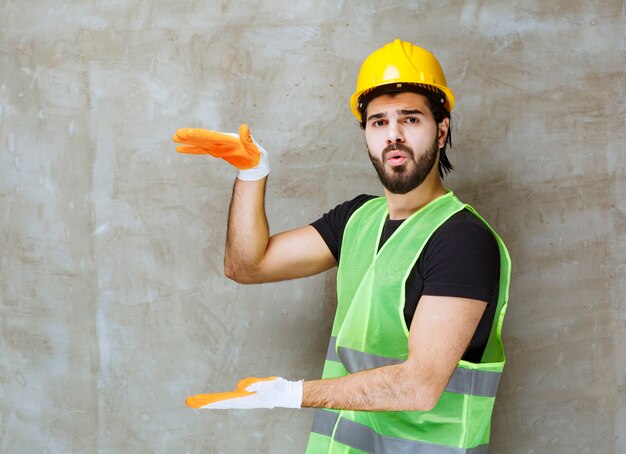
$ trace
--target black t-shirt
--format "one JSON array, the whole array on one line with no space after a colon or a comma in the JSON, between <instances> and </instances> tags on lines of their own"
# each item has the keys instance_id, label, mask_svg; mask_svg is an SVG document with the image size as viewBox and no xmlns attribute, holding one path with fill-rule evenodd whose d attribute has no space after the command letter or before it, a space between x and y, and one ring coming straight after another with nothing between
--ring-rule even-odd
<instances>
[{"instance_id":1,"label":"black t-shirt","mask_svg":"<svg viewBox=\"0 0 626 454\"><path fill-rule=\"evenodd\" d=\"M499 286L500 257L497 241L487 226L468 210L462 210L451 217L435 231L425 246L406 282L404 315L407 326L410 327L416 307L422 295L459 297L480 300L488 303L474 335L463 357L467 361L480 362L489 337L497 305ZM351 215L366 202L376 196L362 194L336 207L311 224L321 235L339 264L340 248L345 227ZM379 249L404 221L387 219L381 237Z\"/></svg>"}]
</instances>

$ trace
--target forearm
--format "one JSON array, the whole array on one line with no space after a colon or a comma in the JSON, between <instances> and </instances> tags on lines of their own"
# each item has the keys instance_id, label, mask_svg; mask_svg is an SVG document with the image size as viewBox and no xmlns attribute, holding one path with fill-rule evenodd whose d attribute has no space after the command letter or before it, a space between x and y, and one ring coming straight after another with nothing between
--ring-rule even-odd
<instances>
[{"instance_id":1,"label":"forearm","mask_svg":"<svg viewBox=\"0 0 626 454\"><path fill-rule=\"evenodd\" d=\"M238 178L235 182L229 211L225 257L224 262L226 275L230 278L242 283L252 282L253 277L260 266L268 246L269 238L269 230L264 203L266 183L266 177L256 181L244 181Z\"/></svg>"},{"instance_id":2,"label":"forearm","mask_svg":"<svg viewBox=\"0 0 626 454\"><path fill-rule=\"evenodd\" d=\"M398 365L387 366L368 370L338 378L307 381L303 382L303 394L302 407L310 407L353 410L388 411L429 410L436 405L443 388L427 376L421 376L410 368L406 362Z\"/></svg>"},{"instance_id":3,"label":"forearm","mask_svg":"<svg viewBox=\"0 0 626 454\"><path fill-rule=\"evenodd\" d=\"M279 377L268 377L264 378L250 377L240 380L234 391L193 395L186 400L187 405L194 408L211 409L242 409L265 408L298 408L307 407L373 411L403 411L430 410L435 406L443 388L439 389L438 394L433 391L438 388L421 381L403 364L368 370L340 378L311 381L289 381Z\"/></svg>"}]
</instances>

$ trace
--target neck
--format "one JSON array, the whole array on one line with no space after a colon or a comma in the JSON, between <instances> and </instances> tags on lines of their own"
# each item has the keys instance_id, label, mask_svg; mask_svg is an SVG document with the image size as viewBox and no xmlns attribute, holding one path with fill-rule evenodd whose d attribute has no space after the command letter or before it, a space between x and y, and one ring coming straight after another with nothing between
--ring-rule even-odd
<instances>
[{"instance_id":1,"label":"neck","mask_svg":"<svg viewBox=\"0 0 626 454\"><path fill-rule=\"evenodd\" d=\"M405 194L395 194L390 192L386 189L384 190L387 200L389 212L389 218L392 220L398 220L405 219L432 201L446 193L445 189L437 171L436 165L423 182L419 186Z\"/></svg>"}]
</instances>

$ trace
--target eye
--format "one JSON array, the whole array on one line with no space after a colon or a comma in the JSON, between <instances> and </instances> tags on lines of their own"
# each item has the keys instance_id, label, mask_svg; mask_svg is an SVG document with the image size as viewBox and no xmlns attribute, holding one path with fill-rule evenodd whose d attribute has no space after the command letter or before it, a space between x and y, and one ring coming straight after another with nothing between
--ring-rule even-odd
<instances>
[{"instance_id":1,"label":"eye","mask_svg":"<svg viewBox=\"0 0 626 454\"><path fill-rule=\"evenodd\" d=\"M385 122L384 120L375 120L372 124L372 126L377 127L379 127L384 126Z\"/></svg>"},{"instance_id":2,"label":"eye","mask_svg":"<svg viewBox=\"0 0 626 454\"><path fill-rule=\"evenodd\" d=\"M415 117L407 117L406 122L409 123L414 124L419 123L419 118Z\"/></svg>"}]
</instances>

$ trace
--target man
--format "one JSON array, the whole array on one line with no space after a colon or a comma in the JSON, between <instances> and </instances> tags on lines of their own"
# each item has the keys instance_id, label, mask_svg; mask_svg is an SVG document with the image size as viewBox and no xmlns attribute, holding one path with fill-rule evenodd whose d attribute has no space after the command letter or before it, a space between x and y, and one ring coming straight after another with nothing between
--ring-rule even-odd
<instances>
[{"instance_id":1,"label":"man","mask_svg":"<svg viewBox=\"0 0 626 454\"><path fill-rule=\"evenodd\" d=\"M225 262L225 275L241 283L268 282L314 275L337 265L338 304L322 380L291 382L278 377L243 379L232 392L191 396L186 403L195 408L318 408L306 452L375 452L482 453L487 451L492 407L505 359L499 335L508 298L510 260L503 242L473 210L443 187L442 178L452 167L444 152L450 141L450 114L455 102L439 63L430 52L398 39L370 55L363 63L350 107L364 130L368 153L383 185L385 197L359 196L333 209L312 225L270 236L264 209L264 190L269 167L267 153L253 141L246 126L242 125L239 136L194 129L177 130L178 152L214 155L240 168L234 187L229 217Z\"/></svg>"}]
</instances>

